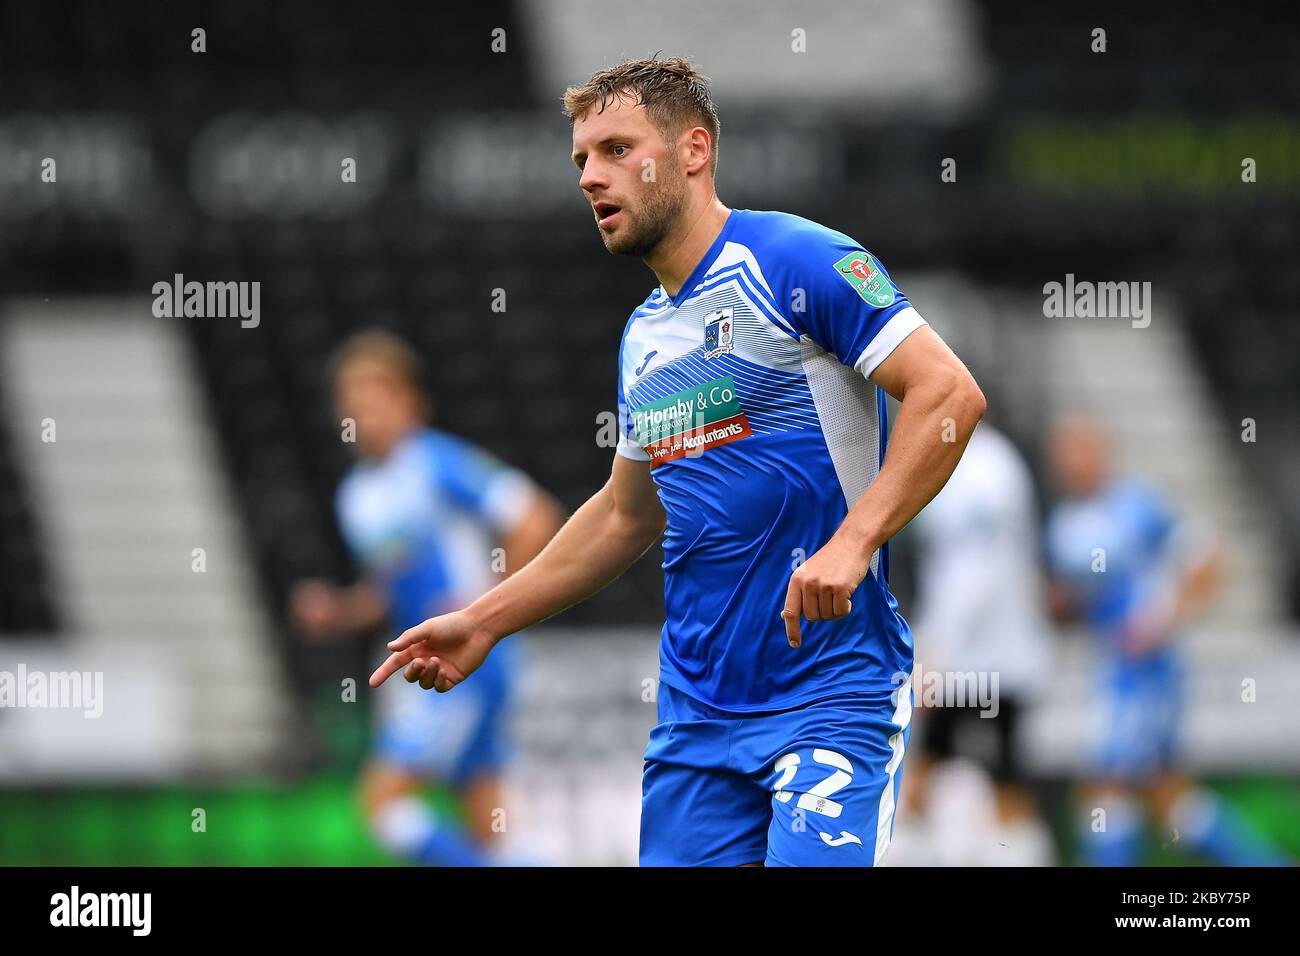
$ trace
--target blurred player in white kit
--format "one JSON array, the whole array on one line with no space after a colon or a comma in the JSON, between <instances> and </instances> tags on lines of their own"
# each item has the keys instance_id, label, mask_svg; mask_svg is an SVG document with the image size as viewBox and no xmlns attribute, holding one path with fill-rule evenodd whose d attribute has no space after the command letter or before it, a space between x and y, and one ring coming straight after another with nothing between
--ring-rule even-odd
<instances>
[{"instance_id":1,"label":"blurred player in white kit","mask_svg":"<svg viewBox=\"0 0 1300 956\"><path fill-rule=\"evenodd\" d=\"M1051 837L1024 782L1020 737L1024 709L1047 674L1050 634L1040 562L1036 498L1031 473L1021 454L1006 436L985 421L976 430L949 483L912 524L917 535L919 612L915 629L923 685L942 674L972 676L994 694L988 701L973 693L965 703L942 699L935 708L921 686L916 717L920 744L897 840L895 863L925 865L1051 865L1056 857Z\"/></svg>"}]
</instances>

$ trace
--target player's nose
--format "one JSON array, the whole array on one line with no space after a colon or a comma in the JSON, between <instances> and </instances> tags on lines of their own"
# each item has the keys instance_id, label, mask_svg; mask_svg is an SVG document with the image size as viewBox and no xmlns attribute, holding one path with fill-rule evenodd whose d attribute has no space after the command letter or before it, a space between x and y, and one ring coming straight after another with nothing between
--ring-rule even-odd
<instances>
[{"instance_id":1,"label":"player's nose","mask_svg":"<svg viewBox=\"0 0 1300 956\"><path fill-rule=\"evenodd\" d=\"M593 191L608 187L608 180L600 164L593 159L588 159L583 168L580 178L579 186L587 195L589 200L594 202L595 198Z\"/></svg>"}]
</instances>

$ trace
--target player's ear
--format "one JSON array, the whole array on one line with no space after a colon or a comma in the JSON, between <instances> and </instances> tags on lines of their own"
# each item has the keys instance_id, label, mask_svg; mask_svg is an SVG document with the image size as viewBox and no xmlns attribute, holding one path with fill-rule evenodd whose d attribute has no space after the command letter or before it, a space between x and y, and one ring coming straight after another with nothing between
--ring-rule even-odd
<instances>
[{"instance_id":1,"label":"player's ear","mask_svg":"<svg viewBox=\"0 0 1300 956\"><path fill-rule=\"evenodd\" d=\"M684 135L684 144L683 151L685 159L684 166L687 175L693 175L709 169L713 145L709 132L703 126L696 126L687 131Z\"/></svg>"}]
</instances>

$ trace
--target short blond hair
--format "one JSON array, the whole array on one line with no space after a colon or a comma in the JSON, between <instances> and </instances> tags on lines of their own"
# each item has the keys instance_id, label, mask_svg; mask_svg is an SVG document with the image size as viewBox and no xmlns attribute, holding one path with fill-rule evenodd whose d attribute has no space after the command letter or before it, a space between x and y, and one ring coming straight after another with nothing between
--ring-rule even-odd
<instances>
[{"instance_id":1,"label":"short blond hair","mask_svg":"<svg viewBox=\"0 0 1300 956\"><path fill-rule=\"evenodd\" d=\"M399 336L380 329L367 329L351 335L336 347L329 360L328 371L330 381L336 383L345 369L359 362L369 362L382 366L404 385L426 402L429 397L429 385L426 365L415 349Z\"/></svg>"},{"instance_id":2,"label":"short blond hair","mask_svg":"<svg viewBox=\"0 0 1300 956\"><path fill-rule=\"evenodd\" d=\"M651 122L670 141L687 128L702 126L709 132L712 143L709 172L716 175L720 120L707 77L699 72L686 57L661 58L656 54L648 59L627 60L621 64L595 73L584 85L567 88L563 96L563 109L571 124L584 116L593 108L599 113L616 98L625 97L644 107Z\"/></svg>"}]
</instances>

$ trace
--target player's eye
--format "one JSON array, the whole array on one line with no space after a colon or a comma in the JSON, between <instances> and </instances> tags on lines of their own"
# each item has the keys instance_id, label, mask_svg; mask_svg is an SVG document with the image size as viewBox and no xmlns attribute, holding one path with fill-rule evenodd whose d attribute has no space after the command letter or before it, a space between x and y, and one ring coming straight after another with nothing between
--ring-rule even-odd
<instances>
[{"instance_id":1,"label":"player's eye","mask_svg":"<svg viewBox=\"0 0 1300 956\"><path fill-rule=\"evenodd\" d=\"M616 145L611 149L615 156L622 157L630 148L624 145Z\"/></svg>"}]
</instances>

